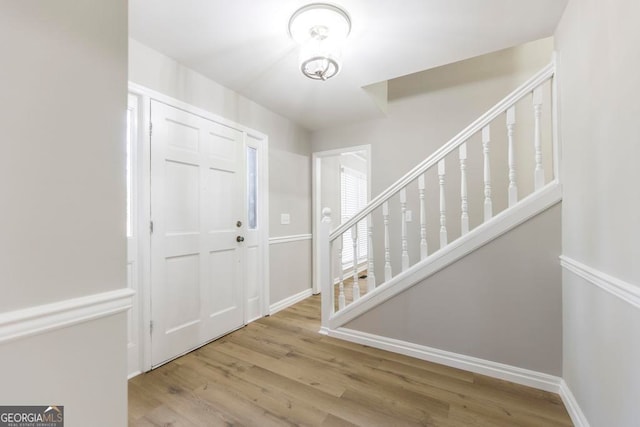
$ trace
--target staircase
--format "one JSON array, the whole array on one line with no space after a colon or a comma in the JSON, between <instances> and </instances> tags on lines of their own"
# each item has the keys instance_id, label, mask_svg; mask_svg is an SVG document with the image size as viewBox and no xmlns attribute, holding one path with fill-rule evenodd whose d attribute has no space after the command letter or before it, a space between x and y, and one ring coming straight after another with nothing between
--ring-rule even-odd
<instances>
[{"instance_id":1,"label":"staircase","mask_svg":"<svg viewBox=\"0 0 640 427\"><path fill-rule=\"evenodd\" d=\"M328 208L323 209L319 236L318 280L322 291L322 333L329 333L420 282L559 202L562 197L559 179L556 115L555 65L553 61L371 201L364 209L332 231L331 213ZM358 262L359 239L366 239L368 248L366 288L361 289L357 282L363 268ZM353 247L354 263L346 271L342 263L342 249L349 244ZM414 224L411 207L419 211ZM358 229L367 231L366 235L358 234ZM350 292L345 292L345 286L351 286Z\"/></svg>"}]
</instances>

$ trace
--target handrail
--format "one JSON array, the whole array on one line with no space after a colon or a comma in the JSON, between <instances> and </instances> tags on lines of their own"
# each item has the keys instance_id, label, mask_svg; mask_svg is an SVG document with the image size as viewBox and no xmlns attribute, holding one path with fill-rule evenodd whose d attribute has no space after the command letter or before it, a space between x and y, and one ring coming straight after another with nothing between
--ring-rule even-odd
<instances>
[{"instance_id":1,"label":"handrail","mask_svg":"<svg viewBox=\"0 0 640 427\"><path fill-rule=\"evenodd\" d=\"M480 131L498 116L555 74L555 62L552 61L530 79L507 96L437 150L430 156L419 164L372 200L358 213L342 224L330 234L329 241L333 241L343 234L379 207L387 200L416 179L443 158L450 153L476 133Z\"/></svg>"}]
</instances>

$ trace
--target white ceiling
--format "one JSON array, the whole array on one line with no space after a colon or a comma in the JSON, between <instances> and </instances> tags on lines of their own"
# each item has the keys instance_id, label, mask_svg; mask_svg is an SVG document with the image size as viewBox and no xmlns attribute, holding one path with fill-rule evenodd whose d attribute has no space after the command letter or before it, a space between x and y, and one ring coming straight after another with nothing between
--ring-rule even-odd
<instances>
[{"instance_id":1,"label":"white ceiling","mask_svg":"<svg viewBox=\"0 0 640 427\"><path fill-rule=\"evenodd\" d=\"M349 13L352 21L352 31L343 48L343 67L339 75L325 82L308 79L299 72L297 46L289 37L287 31L288 20L294 11L314 0L130 0L130 37L171 57L217 82L312 130L382 115L380 109L363 87L427 69L552 35L567 0L339 0L335 2Z\"/></svg>"}]
</instances>

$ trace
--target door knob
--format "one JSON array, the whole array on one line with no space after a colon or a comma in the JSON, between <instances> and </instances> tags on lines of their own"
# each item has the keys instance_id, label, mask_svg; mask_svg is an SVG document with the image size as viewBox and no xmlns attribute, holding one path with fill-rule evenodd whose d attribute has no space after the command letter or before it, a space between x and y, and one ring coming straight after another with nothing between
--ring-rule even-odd
<instances>
[{"instance_id":1,"label":"door knob","mask_svg":"<svg viewBox=\"0 0 640 427\"><path fill-rule=\"evenodd\" d=\"M237 236L236 239L237 243L238 241L239 243L244 241L244 237L242 236Z\"/></svg>"}]
</instances>

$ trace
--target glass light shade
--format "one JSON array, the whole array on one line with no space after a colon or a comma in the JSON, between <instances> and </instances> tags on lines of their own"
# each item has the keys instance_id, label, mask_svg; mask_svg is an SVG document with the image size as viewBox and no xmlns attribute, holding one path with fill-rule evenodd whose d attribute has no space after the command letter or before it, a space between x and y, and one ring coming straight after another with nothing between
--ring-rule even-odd
<instances>
[{"instance_id":1,"label":"glass light shade","mask_svg":"<svg viewBox=\"0 0 640 427\"><path fill-rule=\"evenodd\" d=\"M349 17L345 11L334 5L322 3L314 3L303 7L297 10L292 16L289 22L289 32L292 38L299 44L303 44L312 37L312 30L317 27L325 27L328 32L328 36L338 42L343 41L349 35L351 28L351 22Z\"/></svg>"},{"instance_id":2,"label":"glass light shade","mask_svg":"<svg viewBox=\"0 0 640 427\"><path fill-rule=\"evenodd\" d=\"M303 74L311 79L320 80L326 80L338 74L340 67L340 44L349 35L351 28L351 21L346 12L334 5L323 3L314 3L300 8L294 13L289 22L289 32L292 38L301 45L300 56L300 67Z\"/></svg>"},{"instance_id":3,"label":"glass light shade","mask_svg":"<svg viewBox=\"0 0 640 427\"><path fill-rule=\"evenodd\" d=\"M336 75L340 70L340 52L338 46L329 39L313 38L307 41L302 47L300 51L300 67L303 74L308 77L317 80L326 80Z\"/></svg>"}]
</instances>

